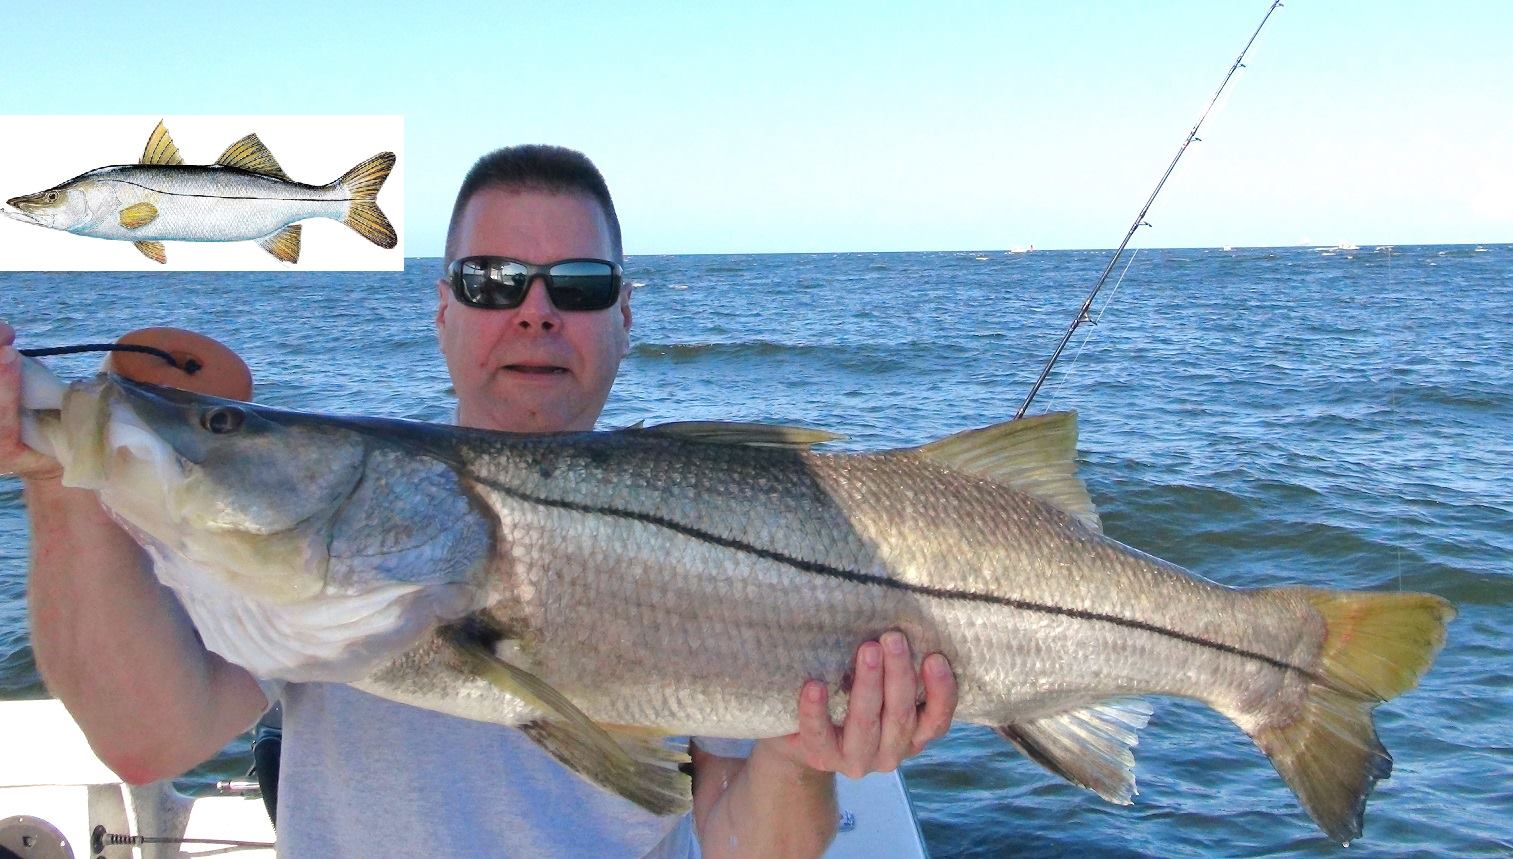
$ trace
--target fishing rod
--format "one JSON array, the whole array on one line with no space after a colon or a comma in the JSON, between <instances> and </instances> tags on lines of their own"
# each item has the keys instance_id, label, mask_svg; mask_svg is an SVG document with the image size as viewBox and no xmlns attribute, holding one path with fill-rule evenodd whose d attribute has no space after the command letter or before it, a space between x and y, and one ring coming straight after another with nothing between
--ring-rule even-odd
<instances>
[{"instance_id":1,"label":"fishing rod","mask_svg":"<svg viewBox=\"0 0 1513 859\"><path fill-rule=\"evenodd\" d=\"M1088 314L1094 299L1105 283L1137 229L1149 225L1145 219L1149 210L1183 155L1191 143L1198 140L1198 132L1236 72L1244 67L1243 60L1271 16L1283 3L1279 0L1274 1L1217 89L1158 182L1085 300L1076 316L1052 354L1014 417L1016 420L1024 417L1031 403L1052 371L1054 366L1078 328L1083 324L1092 321Z\"/></svg>"}]
</instances>

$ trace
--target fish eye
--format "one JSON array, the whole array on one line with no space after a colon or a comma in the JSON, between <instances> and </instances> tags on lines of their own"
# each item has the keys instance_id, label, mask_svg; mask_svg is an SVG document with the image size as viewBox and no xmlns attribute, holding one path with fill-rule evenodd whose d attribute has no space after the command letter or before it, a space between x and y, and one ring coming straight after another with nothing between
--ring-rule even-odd
<instances>
[{"instance_id":1,"label":"fish eye","mask_svg":"<svg viewBox=\"0 0 1513 859\"><path fill-rule=\"evenodd\" d=\"M49 191L45 193L44 201L49 203L56 202L57 195L55 191Z\"/></svg>"},{"instance_id":2,"label":"fish eye","mask_svg":"<svg viewBox=\"0 0 1513 859\"><path fill-rule=\"evenodd\" d=\"M200 423L205 430L215 434L224 434L233 433L240 429L244 422L245 416L243 410L235 407L224 406L209 409L201 414Z\"/></svg>"}]
</instances>

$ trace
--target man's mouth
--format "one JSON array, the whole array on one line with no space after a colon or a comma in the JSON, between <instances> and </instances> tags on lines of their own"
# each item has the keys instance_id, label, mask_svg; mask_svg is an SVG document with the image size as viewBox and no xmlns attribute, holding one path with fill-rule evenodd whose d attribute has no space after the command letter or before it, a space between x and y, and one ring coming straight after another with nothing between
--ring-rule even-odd
<instances>
[{"instance_id":1,"label":"man's mouth","mask_svg":"<svg viewBox=\"0 0 1513 859\"><path fill-rule=\"evenodd\" d=\"M538 375L566 374L568 372L567 368L551 365L525 364L510 364L503 367L507 371Z\"/></svg>"}]
</instances>

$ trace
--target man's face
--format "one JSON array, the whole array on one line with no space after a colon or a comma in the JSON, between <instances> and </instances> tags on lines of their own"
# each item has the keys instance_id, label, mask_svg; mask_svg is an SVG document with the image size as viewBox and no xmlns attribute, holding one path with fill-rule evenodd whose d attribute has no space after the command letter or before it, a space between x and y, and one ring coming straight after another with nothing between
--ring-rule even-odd
<instances>
[{"instance_id":1,"label":"man's face","mask_svg":"<svg viewBox=\"0 0 1513 859\"><path fill-rule=\"evenodd\" d=\"M458 422L465 426L521 432L591 430L610 392L620 361L628 351L631 320L628 284L623 286L618 304L602 311L559 311L550 301L542 278L535 278L522 305L511 309L478 309L456 301L445 278L438 281L437 326L440 342L459 401ZM455 258L484 254L510 257L541 265L568 258L614 259L611 235L601 206L587 195L492 188L480 191L469 200L457 224Z\"/></svg>"}]
</instances>

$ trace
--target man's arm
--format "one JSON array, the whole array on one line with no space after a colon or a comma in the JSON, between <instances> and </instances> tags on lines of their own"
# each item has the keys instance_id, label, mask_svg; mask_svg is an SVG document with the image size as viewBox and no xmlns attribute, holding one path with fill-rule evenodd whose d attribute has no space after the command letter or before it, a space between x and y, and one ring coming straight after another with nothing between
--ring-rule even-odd
<instances>
[{"instance_id":1,"label":"man's arm","mask_svg":"<svg viewBox=\"0 0 1513 859\"><path fill-rule=\"evenodd\" d=\"M748 760L715 757L694 747L694 815L702 852L706 859L722 857L819 857L834 836L838 825L833 773L858 778L871 772L888 772L947 732L956 706L956 686L946 659L935 653L923 662L924 705L917 704L920 686L905 637L896 631L859 647L844 725L831 724L825 684L817 681L806 683L800 694L798 733L757 742Z\"/></svg>"},{"instance_id":2,"label":"man's arm","mask_svg":"<svg viewBox=\"0 0 1513 859\"><path fill-rule=\"evenodd\" d=\"M15 332L0 322L0 472L22 477L31 533L31 560L28 587L32 645L38 667L50 692L64 702L103 761L128 782L140 783L177 775L214 754L266 709L266 698L250 674L207 652L171 594L156 580L146 554L102 511L93 492L62 487L58 463L25 447L19 439L19 355L11 345Z\"/></svg>"}]
</instances>

